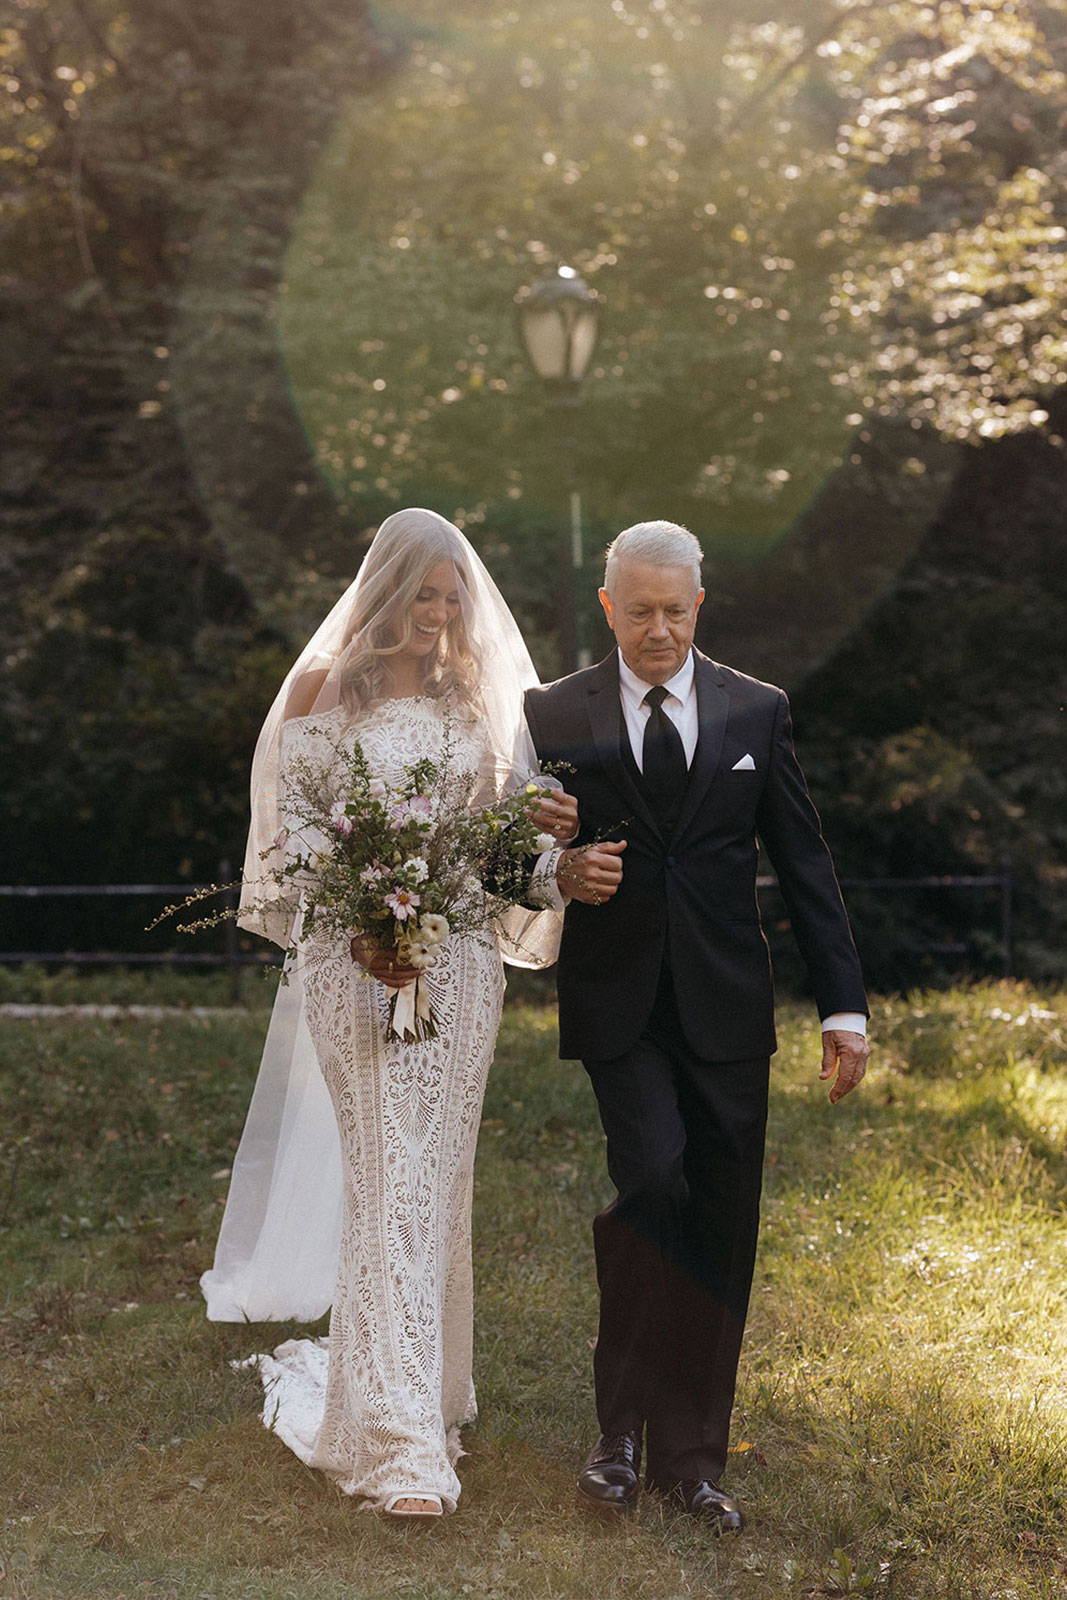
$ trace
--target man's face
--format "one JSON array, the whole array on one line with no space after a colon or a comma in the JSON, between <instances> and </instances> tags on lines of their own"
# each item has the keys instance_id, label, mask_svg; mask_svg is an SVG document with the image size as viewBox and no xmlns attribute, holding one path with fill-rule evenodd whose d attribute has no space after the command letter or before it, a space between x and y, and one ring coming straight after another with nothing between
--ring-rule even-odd
<instances>
[{"instance_id":1,"label":"man's face","mask_svg":"<svg viewBox=\"0 0 1067 1600\"><path fill-rule=\"evenodd\" d=\"M612 592L602 588L598 595L625 662L637 676L651 685L665 683L683 666L692 645L698 611L705 591L695 586L691 569L683 566L662 566L636 561L619 560L612 577Z\"/></svg>"}]
</instances>

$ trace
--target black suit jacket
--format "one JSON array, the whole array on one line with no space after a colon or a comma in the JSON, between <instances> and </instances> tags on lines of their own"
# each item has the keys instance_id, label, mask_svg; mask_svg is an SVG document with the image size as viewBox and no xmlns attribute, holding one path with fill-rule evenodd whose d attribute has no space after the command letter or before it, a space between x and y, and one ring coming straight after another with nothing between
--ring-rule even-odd
<instances>
[{"instance_id":1,"label":"black suit jacket","mask_svg":"<svg viewBox=\"0 0 1067 1600\"><path fill-rule=\"evenodd\" d=\"M574 900L567 908L557 974L561 1056L603 1061L620 1055L634 1045L649 1020L663 963L669 963L682 1024L692 1049L711 1060L743 1059L775 1050L771 965L757 905L758 836L775 868L821 1014L868 1011L861 970L830 856L793 749L788 701L783 691L716 663L694 650L699 737L680 814L669 838L660 831L632 761L626 759L616 651L598 665L527 693L527 719L540 760L572 764L562 780L579 802L582 842L598 835L627 839L621 887L610 901L596 908ZM734 769L747 754L753 769Z\"/></svg>"}]
</instances>

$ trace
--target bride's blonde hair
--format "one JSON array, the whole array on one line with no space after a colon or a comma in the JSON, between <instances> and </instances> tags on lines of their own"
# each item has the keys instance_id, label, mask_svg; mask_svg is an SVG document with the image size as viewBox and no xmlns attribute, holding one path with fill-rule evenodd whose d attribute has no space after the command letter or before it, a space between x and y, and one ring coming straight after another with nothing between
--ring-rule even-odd
<instances>
[{"instance_id":1,"label":"bride's blonde hair","mask_svg":"<svg viewBox=\"0 0 1067 1600\"><path fill-rule=\"evenodd\" d=\"M360 577L358 601L345 630L340 678L341 699L353 717L388 695L391 659L409 646L413 635L412 607L429 571L444 561L455 570L461 608L442 633L425 664L421 693L433 696L451 695L467 705L475 704L481 667L463 617L470 595L462 548L449 525L443 519L431 525L403 525L380 531L368 551Z\"/></svg>"}]
</instances>

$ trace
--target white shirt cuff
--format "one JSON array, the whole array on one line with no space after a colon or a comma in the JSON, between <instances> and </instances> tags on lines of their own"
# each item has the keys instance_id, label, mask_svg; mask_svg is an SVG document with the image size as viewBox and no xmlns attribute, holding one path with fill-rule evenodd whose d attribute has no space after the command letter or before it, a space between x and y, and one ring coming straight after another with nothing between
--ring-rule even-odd
<instances>
[{"instance_id":1,"label":"white shirt cuff","mask_svg":"<svg viewBox=\"0 0 1067 1600\"><path fill-rule=\"evenodd\" d=\"M559 887L556 876L559 860L562 854L562 846L544 852L538 858L531 880L531 898L535 899L546 909L561 912L565 910L567 902Z\"/></svg>"},{"instance_id":2,"label":"white shirt cuff","mask_svg":"<svg viewBox=\"0 0 1067 1600\"><path fill-rule=\"evenodd\" d=\"M867 1019L862 1013L833 1013L822 1020L821 1027L822 1031L839 1030L854 1032L866 1037L867 1031Z\"/></svg>"}]
</instances>

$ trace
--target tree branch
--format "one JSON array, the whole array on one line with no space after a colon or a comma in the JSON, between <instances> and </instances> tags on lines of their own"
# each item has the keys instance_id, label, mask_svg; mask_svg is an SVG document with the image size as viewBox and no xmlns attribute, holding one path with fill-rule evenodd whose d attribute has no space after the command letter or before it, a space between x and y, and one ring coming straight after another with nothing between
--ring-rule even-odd
<instances>
[{"instance_id":1,"label":"tree branch","mask_svg":"<svg viewBox=\"0 0 1067 1600\"><path fill-rule=\"evenodd\" d=\"M89 40L99 55L113 66L118 77L126 84L131 80L127 62L115 53L101 24L99 16L92 11L86 0L70 0L73 8L78 17Z\"/></svg>"},{"instance_id":2,"label":"tree branch","mask_svg":"<svg viewBox=\"0 0 1067 1600\"><path fill-rule=\"evenodd\" d=\"M818 31L807 38L803 46L745 100L741 103L723 129L725 137L731 135L747 122L753 112L773 95L789 78L794 72L813 56L820 46L839 32L842 26L861 14L884 9L885 0L862 0L846 10L833 11L826 19Z\"/></svg>"}]
</instances>

